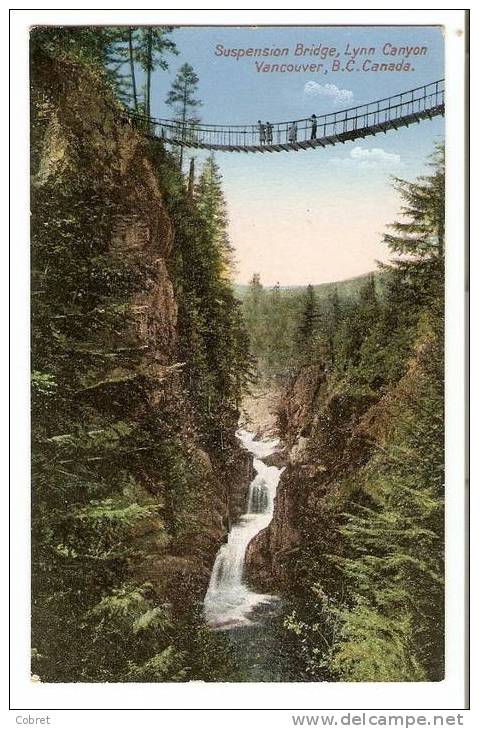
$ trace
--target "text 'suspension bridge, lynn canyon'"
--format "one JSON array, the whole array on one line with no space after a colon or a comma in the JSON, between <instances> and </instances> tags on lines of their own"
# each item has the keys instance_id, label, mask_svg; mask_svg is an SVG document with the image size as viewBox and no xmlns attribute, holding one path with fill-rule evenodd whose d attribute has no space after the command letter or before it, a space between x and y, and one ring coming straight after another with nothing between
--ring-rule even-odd
<instances>
[{"instance_id":1,"label":"text 'suspension bridge, lynn canyon'","mask_svg":"<svg viewBox=\"0 0 479 729\"><path fill-rule=\"evenodd\" d=\"M133 112L129 113L129 121L150 136L178 146L232 152L244 152L261 153L321 148L396 129L444 114L444 78L399 94L358 106L309 118L282 122L242 125L207 124L157 118L149 118Z\"/></svg>"}]
</instances>

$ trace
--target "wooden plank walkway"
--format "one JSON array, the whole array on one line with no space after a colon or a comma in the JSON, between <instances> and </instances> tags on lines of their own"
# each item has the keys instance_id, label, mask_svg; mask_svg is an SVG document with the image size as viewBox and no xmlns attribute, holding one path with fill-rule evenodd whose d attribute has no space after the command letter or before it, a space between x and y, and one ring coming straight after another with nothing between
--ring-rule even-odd
<instances>
[{"instance_id":1,"label":"wooden plank walkway","mask_svg":"<svg viewBox=\"0 0 479 729\"><path fill-rule=\"evenodd\" d=\"M303 119L284 122L237 125L212 124L181 122L175 120L148 118L128 110L126 120L150 138L181 147L225 152L264 153L300 151L328 147L383 133L445 114L445 95L444 80L442 79L396 95L350 108ZM313 123L316 131L313 136Z\"/></svg>"},{"instance_id":2,"label":"wooden plank walkway","mask_svg":"<svg viewBox=\"0 0 479 729\"><path fill-rule=\"evenodd\" d=\"M204 143L193 141L183 141L179 139L169 139L165 140L174 145L189 148L203 149L215 151L255 153L290 151L299 151L303 150L321 148L364 138L368 136L375 136L380 133L386 133L391 130L397 130L402 127L417 123L425 119L430 119L445 114L445 104L436 107L420 112L407 115L403 117L354 130L318 138L313 140L306 140L281 144L249 145L242 146ZM148 135L156 139L156 135Z\"/></svg>"}]
</instances>

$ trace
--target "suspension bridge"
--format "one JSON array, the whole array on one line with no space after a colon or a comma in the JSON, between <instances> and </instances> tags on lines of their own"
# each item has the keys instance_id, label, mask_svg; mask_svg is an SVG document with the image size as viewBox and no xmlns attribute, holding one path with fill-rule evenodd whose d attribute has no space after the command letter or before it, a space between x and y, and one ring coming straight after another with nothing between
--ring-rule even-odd
<instances>
[{"instance_id":1,"label":"suspension bridge","mask_svg":"<svg viewBox=\"0 0 479 729\"><path fill-rule=\"evenodd\" d=\"M445 106L444 78L419 87L385 98L350 108L297 120L271 123L267 122L243 125L208 124L149 117L129 111L129 122L149 136L180 147L223 151L228 152L267 153L322 148L393 130L444 114Z\"/></svg>"}]
</instances>

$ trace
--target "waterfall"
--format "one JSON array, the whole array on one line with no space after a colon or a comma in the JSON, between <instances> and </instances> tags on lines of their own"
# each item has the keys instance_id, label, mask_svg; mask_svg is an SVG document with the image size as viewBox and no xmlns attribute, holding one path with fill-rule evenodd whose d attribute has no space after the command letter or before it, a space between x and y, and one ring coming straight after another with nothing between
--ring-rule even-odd
<instances>
[{"instance_id":1,"label":"waterfall","mask_svg":"<svg viewBox=\"0 0 479 729\"><path fill-rule=\"evenodd\" d=\"M222 545L216 557L204 603L204 616L208 625L215 628L228 628L250 624L249 615L256 605L274 600L274 596L252 592L243 581L243 572L246 549L252 538L268 525L272 519L275 494L282 470L274 466L267 466L261 459L275 452L279 444L279 439L255 440L255 434L244 430L238 430L237 436L243 447L254 456L253 465L255 475L249 487L247 511L240 518L239 522L231 528L227 542Z\"/></svg>"}]
</instances>

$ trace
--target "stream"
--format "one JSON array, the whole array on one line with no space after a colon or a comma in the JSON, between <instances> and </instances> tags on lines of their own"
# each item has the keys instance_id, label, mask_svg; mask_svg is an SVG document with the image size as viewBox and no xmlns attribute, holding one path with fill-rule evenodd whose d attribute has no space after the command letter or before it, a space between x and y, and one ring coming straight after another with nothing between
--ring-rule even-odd
<instances>
[{"instance_id":1,"label":"stream","mask_svg":"<svg viewBox=\"0 0 479 729\"><path fill-rule=\"evenodd\" d=\"M281 647L274 624L281 609L281 601L277 596L255 592L246 583L244 573L245 554L249 542L262 530L267 527L273 516L274 500L282 469L267 465L261 460L275 452L280 444L278 439L255 439L255 433L240 429L236 434L243 448L253 455L253 466L255 475L249 486L247 510L230 530L227 541L220 547L215 560L203 606L203 613L206 624L212 629L224 631L230 643L235 646L239 662L238 667L245 681L281 681Z\"/></svg>"},{"instance_id":2,"label":"stream","mask_svg":"<svg viewBox=\"0 0 479 729\"><path fill-rule=\"evenodd\" d=\"M204 603L204 615L206 623L214 629L232 628L252 624L251 614L256 606L273 602L276 598L271 595L257 593L251 590L245 582L243 573L246 549L250 541L263 529L268 526L272 518L275 494L282 470L274 466L267 466L261 459L273 454L279 445L279 439L255 440L255 434L245 430L239 429L236 434L243 447L254 456L253 465L255 476L249 486L247 510L230 530L227 542L221 546L216 557Z\"/></svg>"}]
</instances>

